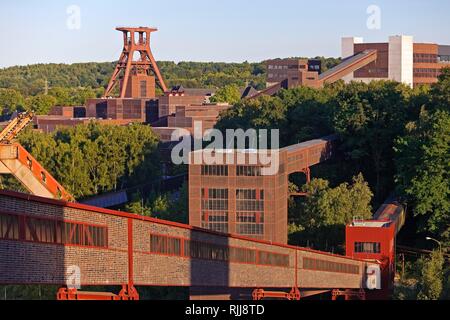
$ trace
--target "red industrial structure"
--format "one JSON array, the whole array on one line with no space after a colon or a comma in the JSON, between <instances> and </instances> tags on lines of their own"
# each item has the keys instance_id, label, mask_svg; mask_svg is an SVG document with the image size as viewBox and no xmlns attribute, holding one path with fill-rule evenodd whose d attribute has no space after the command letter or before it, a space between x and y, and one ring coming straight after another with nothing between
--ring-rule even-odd
<instances>
[{"instance_id":1,"label":"red industrial structure","mask_svg":"<svg viewBox=\"0 0 450 320\"><path fill-rule=\"evenodd\" d=\"M123 50L107 88L105 94L105 98L111 95L115 86L120 83L120 98L151 98L155 97L155 75L158 84L162 91L166 92L167 88L151 51L150 46L150 39L151 33L157 31L157 28L138 27L140 28L121 27L115 29L123 33L123 39L124 43ZM135 52L139 54L139 59L134 61Z\"/></svg>"},{"instance_id":2,"label":"red industrial structure","mask_svg":"<svg viewBox=\"0 0 450 320\"><path fill-rule=\"evenodd\" d=\"M14 138L32 121L33 115L30 111L19 115L8 124L0 133L0 174L10 174L20 181L25 188L33 194L45 197L65 200L74 202L74 198L65 189L65 188L56 181L51 174L46 171L41 164L18 143L13 142Z\"/></svg>"},{"instance_id":3,"label":"red industrial structure","mask_svg":"<svg viewBox=\"0 0 450 320\"><path fill-rule=\"evenodd\" d=\"M248 299L253 298L282 297L297 299L319 294L327 293L335 297L342 295L348 299L356 297L367 298L388 298L388 292L379 279L392 275L384 269L380 269L385 258L392 264L392 247L376 256L366 256L362 259L354 256L344 256L303 248L210 231L182 224L78 204L5 191L0 192L0 284L34 284L63 286L57 296L61 299L105 298L112 299L138 299L137 286L164 286L191 287L191 299L217 298L224 299ZM66 287L72 279L72 273L67 269L75 266L80 269L80 286L99 286L122 285L123 289L120 294L78 292L76 288ZM384 234L385 226L371 229L374 236ZM395 225L396 221L385 220L384 225ZM395 239L385 239L391 243ZM350 241L360 241L356 238Z\"/></svg>"},{"instance_id":4,"label":"red industrial structure","mask_svg":"<svg viewBox=\"0 0 450 320\"><path fill-rule=\"evenodd\" d=\"M20 155L12 159L4 157L5 147L14 146L21 149L20 145L1 145L2 162L15 161L28 175L12 172L27 186L27 179L47 177L38 181L47 192L45 198L0 190L0 284L25 284L60 285L57 299L110 299L115 300L140 299L135 286L164 286L191 287L191 299L246 299L283 298L294 300L319 294L330 293L333 300L339 297L364 299L369 298L387 299L391 293L395 258L395 237L404 220L404 210L398 203L384 205L375 216L376 221L356 222L347 227L347 257L293 246L273 241L252 239L247 236L221 233L192 226L58 200L52 198L72 199L52 177L25 151L26 160ZM331 149L327 146L331 138L289 147L282 151L281 166L285 166L285 173L294 172L329 157ZM76 287L68 286L73 276L68 270L74 267L79 269L79 286L122 285L120 294L78 291ZM287 201L287 187L278 197L283 203ZM34 186L29 190L37 194L40 189ZM20 120L27 117L20 117L16 126L21 127ZM12 132L15 126L11 125L8 132ZM302 170L309 176L310 170ZM270 189L266 199L270 200ZM305 160L307 165L301 165Z\"/></svg>"}]
</instances>

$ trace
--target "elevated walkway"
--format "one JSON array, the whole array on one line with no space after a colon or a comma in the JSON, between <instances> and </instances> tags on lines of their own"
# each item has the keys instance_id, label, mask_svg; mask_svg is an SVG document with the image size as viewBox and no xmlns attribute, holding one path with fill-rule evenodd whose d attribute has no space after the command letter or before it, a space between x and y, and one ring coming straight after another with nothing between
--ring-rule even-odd
<instances>
[{"instance_id":1,"label":"elevated walkway","mask_svg":"<svg viewBox=\"0 0 450 320\"><path fill-rule=\"evenodd\" d=\"M319 75L319 80L322 85L326 83L331 83L335 82L352 73L364 67L373 62L377 59L377 50L365 50L346 59L341 63L335 67Z\"/></svg>"}]
</instances>

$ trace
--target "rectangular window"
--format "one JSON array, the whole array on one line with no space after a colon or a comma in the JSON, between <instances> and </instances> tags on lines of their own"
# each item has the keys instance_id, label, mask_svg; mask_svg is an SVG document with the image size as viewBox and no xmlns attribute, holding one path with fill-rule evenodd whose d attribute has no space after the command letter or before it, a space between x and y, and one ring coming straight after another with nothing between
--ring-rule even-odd
<instances>
[{"instance_id":1,"label":"rectangular window","mask_svg":"<svg viewBox=\"0 0 450 320\"><path fill-rule=\"evenodd\" d=\"M324 260L309 258L303 258L303 269L309 270L320 271L340 273L359 274L359 266L357 265L348 264L335 262Z\"/></svg>"},{"instance_id":2,"label":"rectangular window","mask_svg":"<svg viewBox=\"0 0 450 320\"><path fill-rule=\"evenodd\" d=\"M0 239L11 240L18 240L19 238L19 221L18 216L2 214L0 214Z\"/></svg>"},{"instance_id":3,"label":"rectangular window","mask_svg":"<svg viewBox=\"0 0 450 320\"><path fill-rule=\"evenodd\" d=\"M272 266L289 267L289 256L285 254L274 253L245 248L231 247L224 245L183 239L167 236L150 234L150 252L156 254L180 256L195 259L224 262L228 262L252 264L258 264Z\"/></svg>"},{"instance_id":4,"label":"rectangular window","mask_svg":"<svg viewBox=\"0 0 450 320\"><path fill-rule=\"evenodd\" d=\"M77 245L95 247L108 247L107 232L107 227L71 222L67 222L54 219L44 219L25 216L21 219L16 215L6 215L0 214L0 238L6 239L19 240L43 243L70 245ZM23 230L23 234L19 236L19 230Z\"/></svg>"},{"instance_id":5,"label":"rectangular window","mask_svg":"<svg viewBox=\"0 0 450 320\"><path fill-rule=\"evenodd\" d=\"M164 236L154 235L150 235L150 252L155 253L167 255L174 255L181 256L181 239Z\"/></svg>"},{"instance_id":6,"label":"rectangular window","mask_svg":"<svg viewBox=\"0 0 450 320\"><path fill-rule=\"evenodd\" d=\"M147 97L147 81L143 80L145 81L140 81L140 91L141 95L139 96L143 97Z\"/></svg>"},{"instance_id":7,"label":"rectangular window","mask_svg":"<svg viewBox=\"0 0 450 320\"><path fill-rule=\"evenodd\" d=\"M236 232L241 235L264 235L264 190L248 189L236 189Z\"/></svg>"},{"instance_id":8,"label":"rectangular window","mask_svg":"<svg viewBox=\"0 0 450 320\"><path fill-rule=\"evenodd\" d=\"M366 242L355 242L355 247L354 249L355 253L368 253L377 254L381 252L381 245L380 243Z\"/></svg>"},{"instance_id":9,"label":"rectangular window","mask_svg":"<svg viewBox=\"0 0 450 320\"><path fill-rule=\"evenodd\" d=\"M228 231L228 189L202 189L201 213L202 227L203 228L218 232L227 233Z\"/></svg>"},{"instance_id":10,"label":"rectangular window","mask_svg":"<svg viewBox=\"0 0 450 320\"><path fill-rule=\"evenodd\" d=\"M202 165L201 170L201 175L204 176L228 176L228 166L220 165Z\"/></svg>"},{"instance_id":11,"label":"rectangular window","mask_svg":"<svg viewBox=\"0 0 450 320\"><path fill-rule=\"evenodd\" d=\"M236 171L237 176L246 176L251 177L262 176L261 171L261 167L259 166L238 166L236 167L237 173Z\"/></svg>"},{"instance_id":12,"label":"rectangular window","mask_svg":"<svg viewBox=\"0 0 450 320\"><path fill-rule=\"evenodd\" d=\"M289 256L280 254L261 251L259 251L258 254L258 258L259 264L265 265L280 266L285 267L289 265Z\"/></svg>"}]
</instances>

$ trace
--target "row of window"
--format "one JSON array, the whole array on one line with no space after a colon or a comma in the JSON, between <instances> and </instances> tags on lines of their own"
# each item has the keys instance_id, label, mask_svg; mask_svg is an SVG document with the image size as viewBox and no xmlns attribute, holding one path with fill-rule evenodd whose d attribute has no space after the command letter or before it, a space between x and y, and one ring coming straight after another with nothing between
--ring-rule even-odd
<instances>
[{"instance_id":1,"label":"row of window","mask_svg":"<svg viewBox=\"0 0 450 320\"><path fill-rule=\"evenodd\" d=\"M214 244L171 237L158 235L150 235L150 253L187 257L194 259L240 263L256 264L272 266L289 267L289 256L287 255L250 249L231 247L223 245Z\"/></svg>"},{"instance_id":2,"label":"row of window","mask_svg":"<svg viewBox=\"0 0 450 320\"><path fill-rule=\"evenodd\" d=\"M264 199L264 190L246 189L237 189L236 192L236 199L245 200L255 200Z\"/></svg>"},{"instance_id":3,"label":"row of window","mask_svg":"<svg viewBox=\"0 0 450 320\"><path fill-rule=\"evenodd\" d=\"M440 55L438 58L438 62L449 63L450 61L450 55Z\"/></svg>"},{"instance_id":4,"label":"row of window","mask_svg":"<svg viewBox=\"0 0 450 320\"><path fill-rule=\"evenodd\" d=\"M342 263L334 262L323 260L308 258L303 258L303 269L310 270L320 271L333 272L342 273L355 274L359 274L359 266L355 265Z\"/></svg>"},{"instance_id":5,"label":"row of window","mask_svg":"<svg viewBox=\"0 0 450 320\"><path fill-rule=\"evenodd\" d=\"M414 63L436 63L438 59L438 56L435 54L414 54Z\"/></svg>"},{"instance_id":6,"label":"row of window","mask_svg":"<svg viewBox=\"0 0 450 320\"><path fill-rule=\"evenodd\" d=\"M201 176L228 176L229 174L228 166L224 165L201 165ZM236 166L236 176L247 176L249 177L262 176L262 168L259 166Z\"/></svg>"},{"instance_id":7,"label":"row of window","mask_svg":"<svg viewBox=\"0 0 450 320\"><path fill-rule=\"evenodd\" d=\"M237 200L236 203L236 209L238 212L241 211L253 211L264 212L264 200Z\"/></svg>"},{"instance_id":8,"label":"row of window","mask_svg":"<svg viewBox=\"0 0 450 320\"><path fill-rule=\"evenodd\" d=\"M202 165L201 168L201 175L204 176L228 176L228 166L222 165Z\"/></svg>"},{"instance_id":9,"label":"row of window","mask_svg":"<svg viewBox=\"0 0 450 320\"><path fill-rule=\"evenodd\" d=\"M380 243L364 242L355 242L354 252L357 253L374 253L376 254L381 252L381 245Z\"/></svg>"},{"instance_id":10,"label":"row of window","mask_svg":"<svg viewBox=\"0 0 450 320\"><path fill-rule=\"evenodd\" d=\"M228 199L228 189L202 189L202 198L204 199L208 198L209 199Z\"/></svg>"},{"instance_id":11,"label":"row of window","mask_svg":"<svg viewBox=\"0 0 450 320\"><path fill-rule=\"evenodd\" d=\"M228 200L222 199L214 199L210 200L202 200L202 210L213 211L215 211L220 210L218 211L228 210Z\"/></svg>"},{"instance_id":12,"label":"row of window","mask_svg":"<svg viewBox=\"0 0 450 320\"><path fill-rule=\"evenodd\" d=\"M262 168L258 166L237 166L236 168L236 172L237 176L248 176L253 177L258 176L262 176L261 170Z\"/></svg>"},{"instance_id":13,"label":"row of window","mask_svg":"<svg viewBox=\"0 0 450 320\"><path fill-rule=\"evenodd\" d=\"M236 214L236 218L237 222L244 223L263 223L264 221L264 213L262 212L239 212Z\"/></svg>"},{"instance_id":14,"label":"row of window","mask_svg":"<svg viewBox=\"0 0 450 320\"><path fill-rule=\"evenodd\" d=\"M0 214L0 238L10 240L19 240L43 243L75 245L95 247L108 247L107 232L107 227L67 222L51 219L44 219L28 217L24 216L20 218L16 215L12 215Z\"/></svg>"},{"instance_id":15,"label":"row of window","mask_svg":"<svg viewBox=\"0 0 450 320\"><path fill-rule=\"evenodd\" d=\"M240 235L255 235L253 236L259 235L263 235L264 233L264 224L262 223L237 223L236 226L236 233Z\"/></svg>"},{"instance_id":16,"label":"row of window","mask_svg":"<svg viewBox=\"0 0 450 320\"><path fill-rule=\"evenodd\" d=\"M440 69L426 68L415 68L414 71L414 77L421 78L436 78L441 74L441 70Z\"/></svg>"},{"instance_id":17,"label":"row of window","mask_svg":"<svg viewBox=\"0 0 450 320\"><path fill-rule=\"evenodd\" d=\"M203 221L201 225L202 228L217 232L224 233L228 233L228 221L226 222L207 222Z\"/></svg>"}]
</instances>

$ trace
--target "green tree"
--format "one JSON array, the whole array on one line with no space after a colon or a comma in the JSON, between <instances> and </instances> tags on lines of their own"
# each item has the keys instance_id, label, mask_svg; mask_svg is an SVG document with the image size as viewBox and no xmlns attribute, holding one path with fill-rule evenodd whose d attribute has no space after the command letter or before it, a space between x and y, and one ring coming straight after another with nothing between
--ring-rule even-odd
<instances>
[{"instance_id":1,"label":"green tree","mask_svg":"<svg viewBox=\"0 0 450 320\"><path fill-rule=\"evenodd\" d=\"M239 89L238 86L233 84L234 85L228 85L221 88L216 92L214 96L209 99L213 103L228 103L232 105L236 104L237 103L241 100L241 94Z\"/></svg>"},{"instance_id":2,"label":"green tree","mask_svg":"<svg viewBox=\"0 0 450 320\"><path fill-rule=\"evenodd\" d=\"M422 300L437 300L441 297L443 290L443 276L444 257L441 251L433 251L429 258L423 258L419 259L418 264L418 269L420 272L419 281L417 285L418 291L417 299Z\"/></svg>"},{"instance_id":3,"label":"green tree","mask_svg":"<svg viewBox=\"0 0 450 320\"><path fill-rule=\"evenodd\" d=\"M335 98L335 106L334 126L336 130L342 137L342 149L347 159L347 166L363 173L374 190L377 202L382 202L392 191L394 183L393 178L396 169L393 164L394 154L393 150L394 140L403 134L405 125L413 116L410 106L412 92L410 88L400 83L389 81L375 81L368 84L354 82L346 86L338 92Z\"/></svg>"},{"instance_id":4,"label":"green tree","mask_svg":"<svg viewBox=\"0 0 450 320\"><path fill-rule=\"evenodd\" d=\"M305 227L317 227L335 225L345 225L351 222L354 217L359 217L365 219L371 218L371 208L370 203L373 195L368 185L364 180L362 174L353 178L353 184L344 183L334 188L330 187L328 181L321 179L313 179L310 183L303 186L302 191L308 194L301 208L302 221L301 225Z\"/></svg>"},{"instance_id":5,"label":"green tree","mask_svg":"<svg viewBox=\"0 0 450 320\"><path fill-rule=\"evenodd\" d=\"M450 222L450 114L445 111L437 111L430 115L428 111L423 110L418 121L409 123L407 127L407 134L397 140L395 145L397 174L396 179L399 192L407 197L415 216L419 217L420 231L425 231L440 235L449 229Z\"/></svg>"},{"instance_id":6,"label":"green tree","mask_svg":"<svg viewBox=\"0 0 450 320\"><path fill-rule=\"evenodd\" d=\"M149 126L137 124L126 126L101 125L95 122L84 125L80 125L70 128L63 128L51 134L37 133L29 129L22 133L19 137L21 143L55 178L77 198L83 198L101 193L134 186L153 180L159 175L160 169L159 156L157 152L158 138Z\"/></svg>"},{"instance_id":7,"label":"green tree","mask_svg":"<svg viewBox=\"0 0 450 320\"><path fill-rule=\"evenodd\" d=\"M57 101L58 100L54 97L49 95L35 95L37 96L28 97L26 100L26 105L28 110L32 110L33 111L38 115L44 115L48 114L52 107L56 105Z\"/></svg>"},{"instance_id":8,"label":"green tree","mask_svg":"<svg viewBox=\"0 0 450 320\"><path fill-rule=\"evenodd\" d=\"M132 200L125 206L125 211L127 212L136 214L144 216L151 217L152 215L152 211L151 207L148 202L144 199L140 193L137 193L132 196Z\"/></svg>"},{"instance_id":9,"label":"green tree","mask_svg":"<svg viewBox=\"0 0 450 320\"><path fill-rule=\"evenodd\" d=\"M10 114L15 111L20 111L24 110L25 105L25 101L22 95L17 91L13 89L10 89L0 88L0 115L6 115Z\"/></svg>"}]
</instances>

